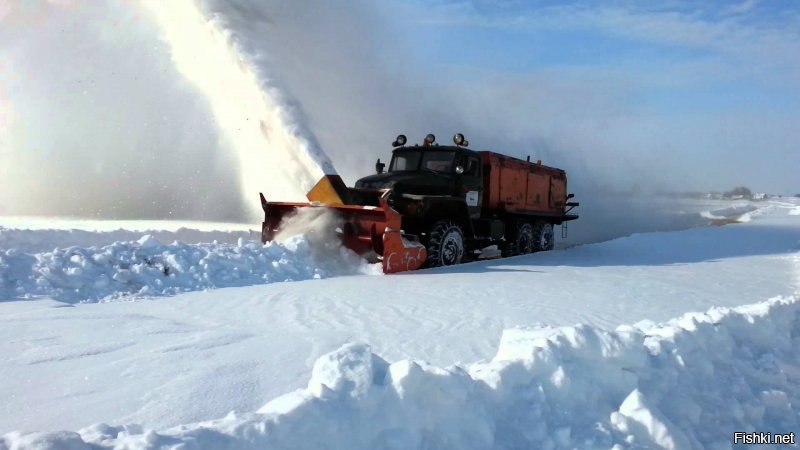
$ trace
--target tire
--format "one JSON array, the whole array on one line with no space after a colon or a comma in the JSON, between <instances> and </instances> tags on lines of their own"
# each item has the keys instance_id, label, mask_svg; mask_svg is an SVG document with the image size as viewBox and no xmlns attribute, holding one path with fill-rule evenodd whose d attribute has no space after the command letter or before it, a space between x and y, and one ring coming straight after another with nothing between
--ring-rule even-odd
<instances>
[{"instance_id":1,"label":"tire","mask_svg":"<svg viewBox=\"0 0 800 450\"><path fill-rule=\"evenodd\" d=\"M548 251L554 249L555 238L553 224L541 221L537 221L533 227L533 243L534 251Z\"/></svg>"},{"instance_id":2,"label":"tire","mask_svg":"<svg viewBox=\"0 0 800 450\"><path fill-rule=\"evenodd\" d=\"M452 222L441 221L436 223L431 227L426 248L428 255L425 263L426 267L435 267L455 265L460 263L464 255L464 236L460 227Z\"/></svg>"},{"instance_id":3,"label":"tire","mask_svg":"<svg viewBox=\"0 0 800 450\"><path fill-rule=\"evenodd\" d=\"M516 254L521 255L531 253L535 250L534 230L530 223L524 222L520 222L517 227L516 238L514 242Z\"/></svg>"}]
</instances>

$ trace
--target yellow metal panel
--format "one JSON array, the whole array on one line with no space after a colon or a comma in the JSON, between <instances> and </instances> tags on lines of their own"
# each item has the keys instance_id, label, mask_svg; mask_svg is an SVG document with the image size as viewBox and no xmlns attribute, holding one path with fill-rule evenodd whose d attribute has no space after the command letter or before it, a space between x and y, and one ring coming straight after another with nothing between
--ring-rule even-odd
<instances>
[{"instance_id":1,"label":"yellow metal panel","mask_svg":"<svg viewBox=\"0 0 800 450\"><path fill-rule=\"evenodd\" d=\"M345 203L341 196L346 194L346 187L340 177L335 175L324 175L317 183L306 195L309 200L313 202L318 202L324 204L345 204ZM344 193L340 194L343 189Z\"/></svg>"}]
</instances>

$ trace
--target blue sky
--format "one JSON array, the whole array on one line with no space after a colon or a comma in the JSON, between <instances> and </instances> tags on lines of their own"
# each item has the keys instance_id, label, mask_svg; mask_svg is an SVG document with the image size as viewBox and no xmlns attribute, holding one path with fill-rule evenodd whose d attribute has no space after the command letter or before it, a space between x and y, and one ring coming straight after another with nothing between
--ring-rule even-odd
<instances>
[{"instance_id":1,"label":"blue sky","mask_svg":"<svg viewBox=\"0 0 800 450\"><path fill-rule=\"evenodd\" d=\"M478 66L506 72L533 72L551 69L593 69L600 73L611 73L647 88L647 103L668 112L679 113L690 104L706 110L739 108L798 113L800 107L800 1L748 2L608 2L452 1L405 3L416 6L423 16L409 20L409 38L420 51L417 56L429 63L468 68Z\"/></svg>"}]
</instances>

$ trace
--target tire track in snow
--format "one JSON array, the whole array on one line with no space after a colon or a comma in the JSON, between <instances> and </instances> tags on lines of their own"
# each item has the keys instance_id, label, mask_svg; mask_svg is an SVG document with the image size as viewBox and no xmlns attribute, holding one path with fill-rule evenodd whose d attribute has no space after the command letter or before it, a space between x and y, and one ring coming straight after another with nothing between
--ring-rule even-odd
<instances>
[{"instance_id":1,"label":"tire track in snow","mask_svg":"<svg viewBox=\"0 0 800 450\"><path fill-rule=\"evenodd\" d=\"M26 362L27 365L35 365L52 362L60 362L80 359L112 353L136 345L136 342L125 342L123 343L118 343L93 347L77 352L63 354L58 348L54 349L57 355L53 356L49 356L42 358L31 359ZM53 350L52 346L47 348ZM48 353L53 353L52 351Z\"/></svg>"}]
</instances>

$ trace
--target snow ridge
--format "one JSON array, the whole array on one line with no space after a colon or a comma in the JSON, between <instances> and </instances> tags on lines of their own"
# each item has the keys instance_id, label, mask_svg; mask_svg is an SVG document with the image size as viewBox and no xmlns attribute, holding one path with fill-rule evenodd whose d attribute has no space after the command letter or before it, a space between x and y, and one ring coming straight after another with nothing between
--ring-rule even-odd
<instances>
[{"instance_id":1,"label":"snow ridge","mask_svg":"<svg viewBox=\"0 0 800 450\"><path fill-rule=\"evenodd\" d=\"M100 424L75 432L35 433L11 432L0 439L0 448L112 448L149 449L171 447L199 449L444 448L488 449L495 448L573 448L592 449L655 448L678 449L729 448L735 431L787 432L800 429L800 418L793 412L800 399L800 300L792 296L736 308L713 308L705 313L690 313L661 325L644 322L609 331L585 325L556 328L545 327L505 330L496 355L490 362L477 363L466 369L456 366L441 368L419 361L386 362L363 344L349 344L317 360L307 388L276 398L254 414L231 413L223 419L176 427L159 433L133 425L115 426Z\"/></svg>"},{"instance_id":2,"label":"snow ridge","mask_svg":"<svg viewBox=\"0 0 800 450\"><path fill-rule=\"evenodd\" d=\"M211 230L198 229L197 224L193 223L191 228L184 226L171 230L159 228L137 230L120 228L102 231L97 229L37 229L15 228L0 226L0 249L14 249L20 252L31 253L38 253L50 251L56 248L101 246L119 242L136 241L144 235L151 235L161 242L179 241L185 243L209 243L214 241L232 244L238 243L238 239L251 240L260 238L260 230L229 230L223 231L215 229Z\"/></svg>"},{"instance_id":3,"label":"snow ridge","mask_svg":"<svg viewBox=\"0 0 800 450\"><path fill-rule=\"evenodd\" d=\"M380 273L379 267L368 264L357 255L341 246L337 246L320 258L304 236L293 236L282 244L272 242L264 245L256 241L246 241L240 237L236 244L214 243L187 244L176 242L165 246L151 235L146 235L137 241L119 242L97 247L69 247L41 253L29 254L14 249L0 250L0 299L29 298L48 296L64 302L87 302L118 299L133 296L160 296L214 288L322 278L356 273L375 274Z\"/></svg>"}]
</instances>

